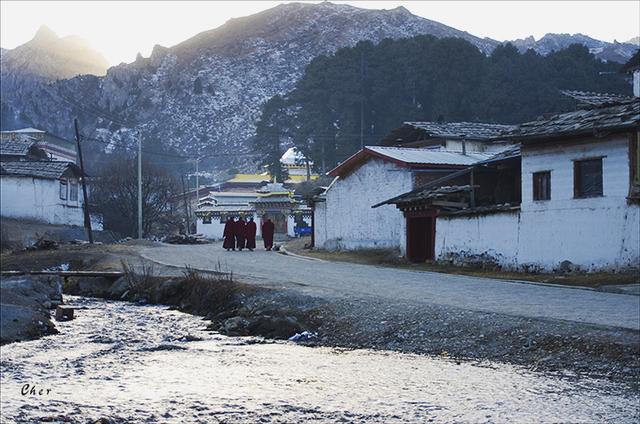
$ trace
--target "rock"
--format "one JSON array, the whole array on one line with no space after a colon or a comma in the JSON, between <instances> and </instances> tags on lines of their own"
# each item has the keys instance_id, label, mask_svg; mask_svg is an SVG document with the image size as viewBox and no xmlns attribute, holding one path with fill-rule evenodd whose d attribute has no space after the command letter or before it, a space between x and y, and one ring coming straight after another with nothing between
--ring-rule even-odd
<instances>
[{"instance_id":1,"label":"rock","mask_svg":"<svg viewBox=\"0 0 640 424\"><path fill-rule=\"evenodd\" d=\"M110 290L113 284L111 279L100 277L68 277L65 286L65 292L71 294L92 297L108 298L109 296Z\"/></svg>"},{"instance_id":2,"label":"rock","mask_svg":"<svg viewBox=\"0 0 640 424\"><path fill-rule=\"evenodd\" d=\"M307 331L303 331L302 333L297 333L289 338L288 340L290 341L299 342L306 342L311 341L317 339L317 333L315 333Z\"/></svg>"},{"instance_id":3,"label":"rock","mask_svg":"<svg viewBox=\"0 0 640 424\"><path fill-rule=\"evenodd\" d=\"M59 278L55 278L39 276L21 276L0 279L0 297L2 301L0 305L0 343L4 344L15 341L36 339L44 335L58 333L51 321L48 307L61 299Z\"/></svg>"},{"instance_id":4,"label":"rock","mask_svg":"<svg viewBox=\"0 0 640 424\"><path fill-rule=\"evenodd\" d=\"M244 336L249 335L247 328L249 325L249 321L241 316L237 316L230 318L226 319L222 324L221 329L221 333L232 336Z\"/></svg>"},{"instance_id":5,"label":"rock","mask_svg":"<svg viewBox=\"0 0 640 424\"><path fill-rule=\"evenodd\" d=\"M54 250L58 248L58 243L54 240L42 239L38 239L33 245L26 248L25 250L33 251L36 250Z\"/></svg>"},{"instance_id":6,"label":"rock","mask_svg":"<svg viewBox=\"0 0 640 424\"><path fill-rule=\"evenodd\" d=\"M74 308L67 305L61 305L56 307L55 319L58 321L63 321L72 320L74 317Z\"/></svg>"},{"instance_id":7,"label":"rock","mask_svg":"<svg viewBox=\"0 0 640 424\"><path fill-rule=\"evenodd\" d=\"M562 260L564 261L560 262L558 270L561 272L566 273L571 272L573 269L574 265L571 261L567 260Z\"/></svg>"},{"instance_id":8,"label":"rock","mask_svg":"<svg viewBox=\"0 0 640 424\"><path fill-rule=\"evenodd\" d=\"M108 294L109 298L115 299L119 299L123 298L124 294L128 292L131 287L129 281L126 277L119 277L116 281L112 283L108 290Z\"/></svg>"},{"instance_id":9,"label":"rock","mask_svg":"<svg viewBox=\"0 0 640 424\"><path fill-rule=\"evenodd\" d=\"M173 299L182 294L182 281L170 279L160 283L151 294L152 300L155 303L161 302L165 302Z\"/></svg>"},{"instance_id":10,"label":"rock","mask_svg":"<svg viewBox=\"0 0 640 424\"><path fill-rule=\"evenodd\" d=\"M289 316L283 317L259 316L252 319L252 320L248 327L249 333L251 335L259 335L268 338L283 339L287 339L293 335L302 332L303 328L295 318Z\"/></svg>"}]
</instances>

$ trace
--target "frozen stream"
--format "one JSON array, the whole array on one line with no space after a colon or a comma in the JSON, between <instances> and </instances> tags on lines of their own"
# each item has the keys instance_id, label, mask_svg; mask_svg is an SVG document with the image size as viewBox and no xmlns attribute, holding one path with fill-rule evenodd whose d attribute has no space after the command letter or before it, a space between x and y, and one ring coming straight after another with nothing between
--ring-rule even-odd
<instances>
[{"instance_id":1,"label":"frozen stream","mask_svg":"<svg viewBox=\"0 0 640 424\"><path fill-rule=\"evenodd\" d=\"M138 306L127 303L71 298L72 303L88 308L76 311L77 318L70 322L56 324L61 334L34 341L3 346L1 350L1 422L39 422L49 420L84 422L106 417L118 422L371 422L603 422L630 423L639 421L638 395L606 381L564 379L532 373L516 367L490 364L482 366L414 355L365 351L342 351L325 348L310 348L287 343L255 343L256 339L230 338L203 331L205 324L200 318L154 306ZM21 394L24 384L36 385L36 390L43 389L43 395ZM187 342L186 335L203 339Z\"/></svg>"}]
</instances>

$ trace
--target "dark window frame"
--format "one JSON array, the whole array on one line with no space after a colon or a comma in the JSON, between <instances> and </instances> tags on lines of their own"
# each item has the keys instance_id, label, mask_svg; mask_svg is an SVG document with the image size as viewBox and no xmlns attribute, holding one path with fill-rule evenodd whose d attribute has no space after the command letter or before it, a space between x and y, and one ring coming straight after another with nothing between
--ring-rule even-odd
<instances>
[{"instance_id":1,"label":"dark window frame","mask_svg":"<svg viewBox=\"0 0 640 424\"><path fill-rule=\"evenodd\" d=\"M603 170L604 166L603 160L606 156L600 156L596 157L590 157L573 160L574 199L579 199L603 197L604 195L604 174ZM583 187L583 181L584 179L582 167L586 162L595 162L599 161L599 191L591 193Z\"/></svg>"},{"instance_id":2,"label":"dark window frame","mask_svg":"<svg viewBox=\"0 0 640 424\"><path fill-rule=\"evenodd\" d=\"M539 171L533 172L532 177L532 182L533 186L532 195L534 201L547 201L551 200L551 170L546 170L544 171ZM541 191L541 183L545 183L545 188Z\"/></svg>"},{"instance_id":3,"label":"dark window frame","mask_svg":"<svg viewBox=\"0 0 640 424\"><path fill-rule=\"evenodd\" d=\"M68 198L68 182L65 180L60 180L59 183L60 183L59 190L59 196L60 200L67 200ZM63 189L64 186L64 191Z\"/></svg>"},{"instance_id":4,"label":"dark window frame","mask_svg":"<svg viewBox=\"0 0 640 424\"><path fill-rule=\"evenodd\" d=\"M79 185L77 181L69 181L69 191L68 200L72 202L78 202L79 196Z\"/></svg>"}]
</instances>

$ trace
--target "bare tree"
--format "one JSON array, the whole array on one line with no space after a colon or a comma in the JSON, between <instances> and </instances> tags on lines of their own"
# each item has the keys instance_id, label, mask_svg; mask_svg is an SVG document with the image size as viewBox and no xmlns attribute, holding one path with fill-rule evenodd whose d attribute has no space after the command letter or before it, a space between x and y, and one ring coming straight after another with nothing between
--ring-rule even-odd
<instances>
[{"instance_id":1,"label":"bare tree","mask_svg":"<svg viewBox=\"0 0 640 424\"><path fill-rule=\"evenodd\" d=\"M137 235L137 162L135 158L127 157L120 155L107 155L99 174L92 180L92 201L96 206L96 210L103 215L103 225L105 229L117 232L123 235L132 236ZM182 222L182 218L177 211L172 208L171 197L179 192L178 179L165 169L155 164L148 162L143 162L142 182L143 204L143 233L144 237L165 235L175 231Z\"/></svg>"}]
</instances>

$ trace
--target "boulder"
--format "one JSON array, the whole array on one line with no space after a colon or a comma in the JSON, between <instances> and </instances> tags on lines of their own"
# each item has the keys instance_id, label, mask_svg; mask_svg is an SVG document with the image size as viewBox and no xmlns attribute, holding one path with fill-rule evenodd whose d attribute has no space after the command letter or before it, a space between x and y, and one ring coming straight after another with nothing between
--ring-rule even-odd
<instances>
[{"instance_id":1,"label":"boulder","mask_svg":"<svg viewBox=\"0 0 640 424\"><path fill-rule=\"evenodd\" d=\"M236 317L229 318L222 322L221 329L220 329L222 333L231 336L245 336L249 335L248 331L249 321L245 318L238 316L234 316Z\"/></svg>"},{"instance_id":2,"label":"boulder","mask_svg":"<svg viewBox=\"0 0 640 424\"><path fill-rule=\"evenodd\" d=\"M283 339L287 339L292 336L303 331L303 329L299 322L293 317L287 316L283 317L263 315L253 318L248 326L249 335L258 335L266 338Z\"/></svg>"}]
</instances>

